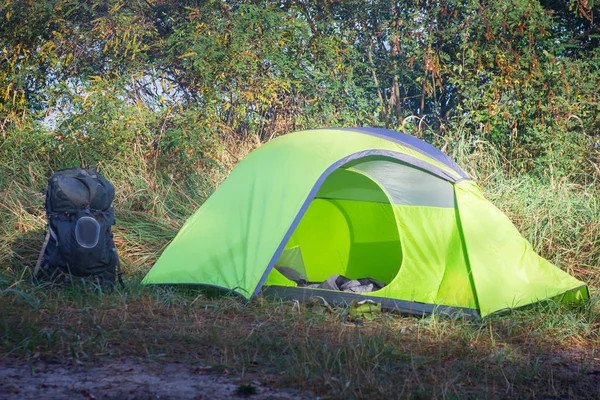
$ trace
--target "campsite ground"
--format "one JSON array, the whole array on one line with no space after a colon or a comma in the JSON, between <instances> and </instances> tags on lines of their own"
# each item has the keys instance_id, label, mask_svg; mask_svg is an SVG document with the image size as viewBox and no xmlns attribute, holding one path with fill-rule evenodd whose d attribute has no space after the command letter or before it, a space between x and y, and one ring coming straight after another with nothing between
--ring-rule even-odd
<instances>
[{"instance_id":1,"label":"campsite ground","mask_svg":"<svg viewBox=\"0 0 600 400\"><path fill-rule=\"evenodd\" d=\"M498 166L482 168L477 153L460 164L484 187L486 196L502 209L541 255L590 285L593 299L577 309L548 303L479 320L433 316L422 318L384 313L371 320L352 321L345 308L332 308L318 304L298 304L256 299L246 304L238 298L214 296L187 288L141 286L140 280L189 216L206 196L175 189L175 183L165 185L148 169L128 170L107 165L103 170L117 186L115 240L125 271L127 287L106 294L89 287L50 288L28 284L30 267L35 264L44 237L43 188L46 184L45 164L27 164L13 170L0 165L0 318L0 399L7 398L76 398L203 398L228 396L239 389L253 398L436 398L530 398L535 399L600 398L600 308L598 262L600 255L600 201L595 184L576 184L565 179L545 181L525 175L506 176Z\"/></svg>"},{"instance_id":2,"label":"campsite ground","mask_svg":"<svg viewBox=\"0 0 600 400\"><path fill-rule=\"evenodd\" d=\"M578 309L548 304L493 317L482 321L436 316L420 318L383 313L371 320L350 318L347 309L318 304L302 304L268 301L262 298L246 303L239 299L221 296L211 297L192 289L145 288L133 277L125 289L108 293L77 287L50 289L23 283L1 284L0 398L95 398L236 398L245 394L257 399L316 398L522 398L554 399L571 398L600 398L600 342L598 336L600 318L594 302Z\"/></svg>"},{"instance_id":3,"label":"campsite ground","mask_svg":"<svg viewBox=\"0 0 600 400\"><path fill-rule=\"evenodd\" d=\"M214 374L211 367L200 367L178 362L158 362L136 357L117 357L119 358L99 359L91 363L49 362L38 360L31 363L24 363L17 360L6 362L0 369L0 380L3 384L0 394L0 399L20 398L25 399L118 399L123 400L158 399L238 399L248 392L254 400L274 399L280 400L291 399L311 399L310 395L293 389L275 388L272 383L276 377L253 373L232 376L219 369Z\"/></svg>"}]
</instances>

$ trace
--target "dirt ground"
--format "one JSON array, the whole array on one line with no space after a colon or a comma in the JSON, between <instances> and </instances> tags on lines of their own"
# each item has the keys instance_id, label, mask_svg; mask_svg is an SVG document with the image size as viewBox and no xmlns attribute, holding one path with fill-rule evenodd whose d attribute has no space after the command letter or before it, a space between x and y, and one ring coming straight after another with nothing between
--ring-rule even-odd
<instances>
[{"instance_id":1,"label":"dirt ground","mask_svg":"<svg viewBox=\"0 0 600 400\"><path fill-rule=\"evenodd\" d=\"M292 389L280 389L274 387L275 377L256 376L230 377L225 371L209 367L192 367L188 365L176 363L154 362L132 358L126 358L118 360L102 360L91 365L72 365L39 361L29 364L17 360L9 361L0 361L0 400L11 399L33 399L37 400L64 399L124 399L241 399L245 397L255 400L264 400L309 399L314 397ZM255 390L254 394L245 395L237 393L241 385L251 385Z\"/></svg>"}]
</instances>

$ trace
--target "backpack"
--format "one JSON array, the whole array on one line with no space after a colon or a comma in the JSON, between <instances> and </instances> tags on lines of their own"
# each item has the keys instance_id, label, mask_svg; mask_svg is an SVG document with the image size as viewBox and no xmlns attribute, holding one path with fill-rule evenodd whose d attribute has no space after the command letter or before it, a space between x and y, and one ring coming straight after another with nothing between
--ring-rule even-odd
<instances>
[{"instance_id":1,"label":"backpack","mask_svg":"<svg viewBox=\"0 0 600 400\"><path fill-rule=\"evenodd\" d=\"M58 171L48 179L45 206L47 218L47 234L34 273L34 279L55 282L65 281L74 277L96 282L104 287L113 285L117 278L122 285L119 261L110 227L115 223L114 211L112 207L115 192L114 186L96 171L80 168L73 168Z\"/></svg>"}]
</instances>

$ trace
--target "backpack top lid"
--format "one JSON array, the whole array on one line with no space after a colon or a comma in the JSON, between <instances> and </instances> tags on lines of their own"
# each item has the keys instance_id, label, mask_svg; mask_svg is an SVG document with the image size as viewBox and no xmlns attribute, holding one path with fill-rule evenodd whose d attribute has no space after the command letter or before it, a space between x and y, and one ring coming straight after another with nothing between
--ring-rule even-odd
<instances>
[{"instance_id":1,"label":"backpack top lid","mask_svg":"<svg viewBox=\"0 0 600 400\"><path fill-rule=\"evenodd\" d=\"M46 206L47 212L64 212L75 209L87 209L105 211L109 209L114 198L115 193L114 186L101 175L95 171L82 168L73 168L62 170L57 172L48 179L48 189Z\"/></svg>"}]
</instances>

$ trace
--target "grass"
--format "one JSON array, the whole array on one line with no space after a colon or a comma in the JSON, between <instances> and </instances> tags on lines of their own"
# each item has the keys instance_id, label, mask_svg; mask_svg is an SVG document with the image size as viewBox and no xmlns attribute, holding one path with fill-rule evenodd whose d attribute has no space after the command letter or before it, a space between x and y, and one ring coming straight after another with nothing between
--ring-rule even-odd
<instances>
[{"instance_id":1,"label":"grass","mask_svg":"<svg viewBox=\"0 0 600 400\"><path fill-rule=\"evenodd\" d=\"M595 187L574 184L567 179L549 179L505 173L500 156L484 146L466 155L456 154L462 166L480 182L489 198L507 214L541 254L592 286L591 302L577 308L545 303L480 320L434 316L420 318L384 313L358 324L348 318L347 310L308 304L302 305L257 298L250 302L189 288L145 287L139 282L184 222L226 175L220 169L209 169L185 183L161 178L143 156L126 168L107 166L101 171L117 186L115 239L127 278L126 288L106 292L94 287L71 286L58 288L30 284L27 277L42 244L44 225L42 190L49 172L43 162L22 163L19 159L0 164L0 360L16 360L33 363L38 359L87 364L103 358L143 357L160 362L183 362L238 374L263 373L279 385L300 388L328 398L543 398L600 398L600 320L598 267L600 254L600 197ZM229 169L254 143L224 153L221 163Z\"/></svg>"},{"instance_id":2,"label":"grass","mask_svg":"<svg viewBox=\"0 0 600 400\"><path fill-rule=\"evenodd\" d=\"M130 279L125 290L117 289L110 293L78 286L55 289L23 283L3 282L0 300L4 305L0 312L0 346L4 355L29 360L41 359L75 363L91 363L102 357L144 356L157 361L177 361L199 366L213 366L238 374L259 372L277 377L277 384L315 391L318 395L342 398L382 397L387 396L426 398L489 397L566 397L597 398L600 392L597 380L599 337L600 312L591 303L580 309L565 308L555 304L542 305L481 321L435 316L420 318L384 313L359 325L348 320L343 309L329 309L312 304L300 305L259 298L247 303L237 298L223 297L211 298L198 290L141 286L136 279Z\"/></svg>"}]
</instances>

